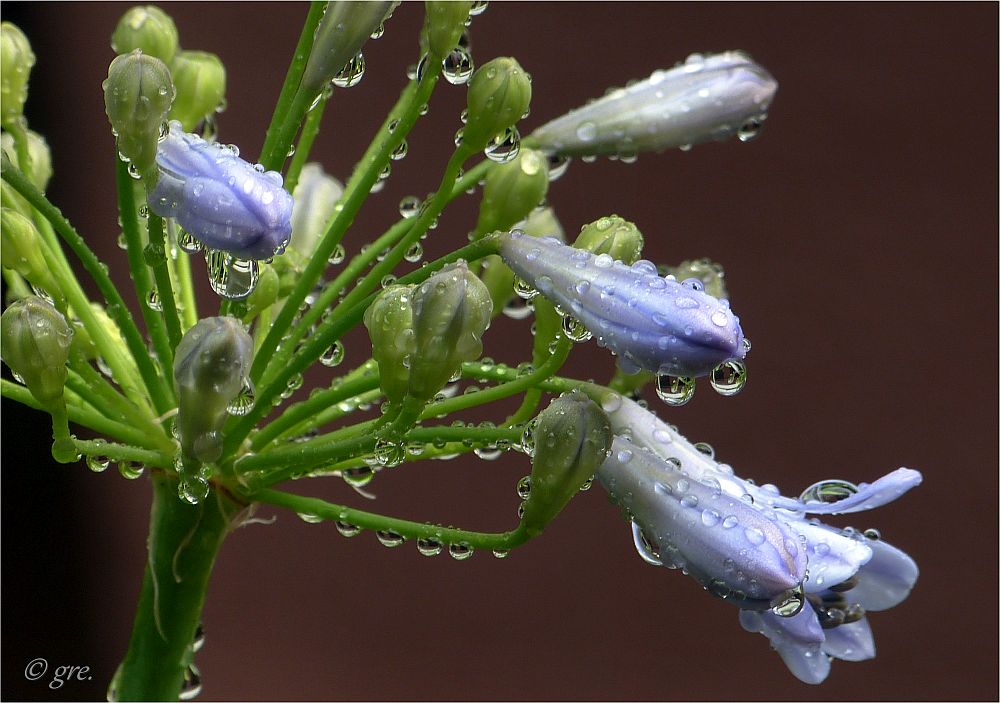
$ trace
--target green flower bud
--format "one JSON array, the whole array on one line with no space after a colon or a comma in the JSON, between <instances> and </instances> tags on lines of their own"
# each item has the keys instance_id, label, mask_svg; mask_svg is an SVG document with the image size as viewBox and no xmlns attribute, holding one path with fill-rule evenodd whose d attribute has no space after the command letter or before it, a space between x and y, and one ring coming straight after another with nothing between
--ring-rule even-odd
<instances>
[{"instance_id":1,"label":"green flower bud","mask_svg":"<svg viewBox=\"0 0 1000 703\"><path fill-rule=\"evenodd\" d=\"M132 7L122 16L111 37L111 48L118 54L126 54L136 49L161 60L168 65L173 60L179 45L178 32L172 18L161 9L152 5Z\"/></svg>"},{"instance_id":2,"label":"green flower bud","mask_svg":"<svg viewBox=\"0 0 1000 703\"><path fill-rule=\"evenodd\" d=\"M27 39L18 27L10 22L1 22L0 27L0 123L6 128L22 115L27 96L29 74L35 62L35 56Z\"/></svg>"},{"instance_id":3,"label":"green flower bud","mask_svg":"<svg viewBox=\"0 0 1000 703\"><path fill-rule=\"evenodd\" d=\"M199 122L216 111L224 99L226 87L226 71L219 57L214 54L206 52L185 50L177 53L170 65L170 70L176 92L169 114L169 119L180 121L185 131L191 132Z\"/></svg>"},{"instance_id":4,"label":"green flower bud","mask_svg":"<svg viewBox=\"0 0 1000 703\"><path fill-rule=\"evenodd\" d=\"M0 334L2 358L38 401L44 405L48 405L62 398L67 375L67 363L73 332L63 316L50 304L40 298L30 297L15 302L6 309L0 318Z\"/></svg>"},{"instance_id":5,"label":"green flower bud","mask_svg":"<svg viewBox=\"0 0 1000 703\"><path fill-rule=\"evenodd\" d=\"M378 363L381 390L389 401L395 403L401 402L408 392L410 372L409 368L415 349L412 302L414 285L394 285L383 290L365 312L364 319L371 340L373 359Z\"/></svg>"},{"instance_id":6,"label":"green flower bud","mask_svg":"<svg viewBox=\"0 0 1000 703\"><path fill-rule=\"evenodd\" d=\"M464 261L460 260L430 277L414 290L412 303L415 350L410 361L409 395L421 401L430 400L448 381L463 363L477 359L482 353L482 335L489 325L492 311L492 303L487 288L468 268Z\"/></svg>"},{"instance_id":7,"label":"green flower bud","mask_svg":"<svg viewBox=\"0 0 1000 703\"><path fill-rule=\"evenodd\" d=\"M291 219L292 232L291 239L283 255L275 258L275 262L280 268L289 266L301 270L308 263L317 244L327 229L335 213L335 207L343 192L343 185L336 179L324 172L321 165L317 163L307 163L302 169L293 193L294 202Z\"/></svg>"},{"instance_id":8,"label":"green flower bud","mask_svg":"<svg viewBox=\"0 0 1000 703\"><path fill-rule=\"evenodd\" d=\"M222 427L228 416L227 407L239 394L246 380L253 354L253 342L239 321L231 317L204 318L185 333L176 349L173 370L178 397L178 410L176 426L184 455L208 463L218 460L222 447Z\"/></svg>"},{"instance_id":9,"label":"green flower bud","mask_svg":"<svg viewBox=\"0 0 1000 703\"><path fill-rule=\"evenodd\" d=\"M499 57L485 64L474 73L469 84L468 97L467 122L463 130L463 144L476 151L484 149L496 137L503 134L517 123L528 109L532 93L530 77L513 58Z\"/></svg>"},{"instance_id":10,"label":"green flower bud","mask_svg":"<svg viewBox=\"0 0 1000 703\"><path fill-rule=\"evenodd\" d=\"M643 237L636 225L616 215L601 218L583 227L573 246L597 254L608 254L614 259L630 265L639 259L644 242Z\"/></svg>"},{"instance_id":11,"label":"green flower bud","mask_svg":"<svg viewBox=\"0 0 1000 703\"><path fill-rule=\"evenodd\" d=\"M34 286L43 290L54 296L60 294L60 289L45 262L41 250L41 241L40 236L32 221L17 211L9 208L3 208L0 212L0 258L4 267L14 270L26 279Z\"/></svg>"},{"instance_id":12,"label":"green flower bud","mask_svg":"<svg viewBox=\"0 0 1000 703\"><path fill-rule=\"evenodd\" d=\"M489 290L495 312L499 313L513 297L513 284L515 276L512 270L496 255L492 255L485 258L481 275L482 280ZM523 222L516 224L515 228L519 229L532 236L545 237L554 237L561 241L565 241L563 228L555 216L554 210L550 207L534 209Z\"/></svg>"},{"instance_id":13,"label":"green flower bud","mask_svg":"<svg viewBox=\"0 0 1000 703\"><path fill-rule=\"evenodd\" d=\"M356 56L372 34L376 32L398 3L381 0L366 2L354 2L347 0L335 0L330 2L317 28L313 45L302 79L302 86L313 91L320 91Z\"/></svg>"},{"instance_id":14,"label":"green flower bud","mask_svg":"<svg viewBox=\"0 0 1000 703\"><path fill-rule=\"evenodd\" d=\"M523 148L514 160L494 167L486 177L476 230L483 234L498 230L506 230L527 217L538 205L545 196L548 188L548 167L546 157L540 152Z\"/></svg>"},{"instance_id":15,"label":"green flower bud","mask_svg":"<svg viewBox=\"0 0 1000 703\"><path fill-rule=\"evenodd\" d=\"M586 482L590 480L609 454L613 438L612 426L603 410L581 391L562 394L537 416L532 431L533 452L530 494L524 506L521 522L530 534L538 534L564 507Z\"/></svg>"},{"instance_id":16,"label":"green flower bud","mask_svg":"<svg viewBox=\"0 0 1000 703\"><path fill-rule=\"evenodd\" d=\"M169 69L160 59L143 54L139 49L127 54L118 56L109 66L108 78L102 85L105 95L106 112L117 140L118 150L123 159L128 160L141 175L154 170L158 139L168 114L175 92Z\"/></svg>"},{"instance_id":17,"label":"green flower bud","mask_svg":"<svg viewBox=\"0 0 1000 703\"><path fill-rule=\"evenodd\" d=\"M678 281L694 278L700 280L704 285L706 293L718 299L730 299L726 288L724 278L725 274L721 265L705 258L695 260L687 260L675 267L667 267L668 274L674 275Z\"/></svg>"},{"instance_id":18,"label":"green flower bud","mask_svg":"<svg viewBox=\"0 0 1000 703\"><path fill-rule=\"evenodd\" d=\"M457 45L465 27L473 2L464 0L426 0L425 5L425 18L421 36L421 48L423 53L428 53L439 59L444 57Z\"/></svg>"},{"instance_id":19,"label":"green flower bud","mask_svg":"<svg viewBox=\"0 0 1000 703\"><path fill-rule=\"evenodd\" d=\"M53 173L50 150L44 137L33 131L26 130L29 163L26 168L21 170L31 183L44 192ZM0 146L11 162L21 168L13 136L5 131L0 137Z\"/></svg>"}]
</instances>

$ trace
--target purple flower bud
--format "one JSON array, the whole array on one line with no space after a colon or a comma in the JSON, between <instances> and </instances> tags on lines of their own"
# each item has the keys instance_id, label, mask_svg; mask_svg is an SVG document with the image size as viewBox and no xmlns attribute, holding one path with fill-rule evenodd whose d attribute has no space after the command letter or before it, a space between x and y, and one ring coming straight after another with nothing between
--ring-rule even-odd
<instances>
[{"instance_id":1,"label":"purple flower bud","mask_svg":"<svg viewBox=\"0 0 1000 703\"><path fill-rule=\"evenodd\" d=\"M746 352L739 320L730 310L727 301L720 301L704 293L697 281L678 282L658 275L654 264L643 259L628 266L606 254L599 255L564 245L551 238L538 239L515 231L500 238L500 255L515 273L582 323L603 344L619 355L622 368L628 373L643 369L673 376L702 376L726 360L743 358Z\"/></svg>"},{"instance_id":2,"label":"purple flower bud","mask_svg":"<svg viewBox=\"0 0 1000 703\"><path fill-rule=\"evenodd\" d=\"M777 83L771 75L742 52L730 51L714 55L693 54L683 63L669 70L658 70L649 77L628 87L611 91L604 96L550 122L536 130L531 136L532 146L546 152L569 156L588 155L628 154L677 148L688 149L691 145L713 140L722 140L737 134L743 142L756 136L777 88Z\"/></svg>"},{"instance_id":3,"label":"purple flower bud","mask_svg":"<svg viewBox=\"0 0 1000 703\"><path fill-rule=\"evenodd\" d=\"M184 229L210 249L223 250L243 259L265 259L283 252L291 237L292 196L282 188L282 176L276 172L264 172L240 158L235 149L208 142L195 135L183 132L179 122L171 121L168 135L159 143L156 160L160 177L148 200L151 211L163 217L174 217Z\"/></svg>"}]
</instances>

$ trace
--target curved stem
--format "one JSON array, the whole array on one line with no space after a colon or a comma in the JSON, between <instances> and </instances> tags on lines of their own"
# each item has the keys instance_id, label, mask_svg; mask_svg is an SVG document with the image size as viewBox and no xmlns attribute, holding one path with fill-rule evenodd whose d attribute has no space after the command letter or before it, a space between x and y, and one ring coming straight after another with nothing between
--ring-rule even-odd
<instances>
[{"instance_id":1,"label":"curved stem","mask_svg":"<svg viewBox=\"0 0 1000 703\"><path fill-rule=\"evenodd\" d=\"M319 103L307 114L295 151L284 180L284 187L289 193L293 192L297 184L301 171L309 156L315 139L319 131L319 127L329 99L329 95L325 94L320 97Z\"/></svg>"},{"instance_id":2,"label":"curved stem","mask_svg":"<svg viewBox=\"0 0 1000 703\"><path fill-rule=\"evenodd\" d=\"M167 252L163 228L163 219L150 212L148 222L148 232L150 248L155 252L163 252L154 254L156 260L149 265L153 272L155 284L162 310L168 342L167 348L170 352L169 361L169 367L172 372L173 352L181 340L181 326L169 270L167 263L169 253Z\"/></svg>"}]
</instances>

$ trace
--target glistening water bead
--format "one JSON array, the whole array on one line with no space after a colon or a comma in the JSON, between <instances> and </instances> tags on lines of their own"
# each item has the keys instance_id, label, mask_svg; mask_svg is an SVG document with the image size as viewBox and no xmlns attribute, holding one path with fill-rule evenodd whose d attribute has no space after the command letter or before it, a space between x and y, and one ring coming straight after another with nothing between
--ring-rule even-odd
<instances>
[{"instance_id":1,"label":"glistening water bead","mask_svg":"<svg viewBox=\"0 0 1000 703\"><path fill-rule=\"evenodd\" d=\"M239 259L224 251L206 251L205 255L209 281L214 292L221 297L232 300L238 300L248 297L253 291L259 279L260 273L259 262L255 260Z\"/></svg>"},{"instance_id":2,"label":"glistening water bead","mask_svg":"<svg viewBox=\"0 0 1000 703\"><path fill-rule=\"evenodd\" d=\"M656 394L667 405L678 407L686 404L692 399L695 392L696 383L694 378L688 377L671 376L666 374L659 374L656 379Z\"/></svg>"}]
</instances>

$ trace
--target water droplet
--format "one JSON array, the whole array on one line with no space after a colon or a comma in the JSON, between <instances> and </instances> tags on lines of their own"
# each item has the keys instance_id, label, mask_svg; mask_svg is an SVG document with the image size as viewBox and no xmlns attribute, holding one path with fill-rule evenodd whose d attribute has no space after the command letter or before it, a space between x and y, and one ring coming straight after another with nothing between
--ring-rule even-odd
<instances>
[{"instance_id":1,"label":"water droplet","mask_svg":"<svg viewBox=\"0 0 1000 703\"><path fill-rule=\"evenodd\" d=\"M492 555L498 559L502 559L506 558L509 554L509 550L493 550Z\"/></svg>"},{"instance_id":2,"label":"water droplet","mask_svg":"<svg viewBox=\"0 0 1000 703\"><path fill-rule=\"evenodd\" d=\"M198 476L184 477L180 482L178 488L178 495L180 499L192 505L196 505L206 498L209 492L209 484L207 480Z\"/></svg>"},{"instance_id":3,"label":"water droplet","mask_svg":"<svg viewBox=\"0 0 1000 703\"><path fill-rule=\"evenodd\" d=\"M738 139L742 142L747 142L753 140L759 135L763 125L760 118L751 118L740 127L737 133Z\"/></svg>"},{"instance_id":4,"label":"water droplet","mask_svg":"<svg viewBox=\"0 0 1000 703\"><path fill-rule=\"evenodd\" d=\"M203 244L191 234L184 230L180 230L178 237L178 245L181 250L189 254L193 254L197 253L203 249Z\"/></svg>"},{"instance_id":5,"label":"water droplet","mask_svg":"<svg viewBox=\"0 0 1000 703\"><path fill-rule=\"evenodd\" d=\"M584 142L589 142L594 140L597 135L597 125L591 121L584 121L577 126L576 133L577 138Z\"/></svg>"},{"instance_id":6,"label":"water droplet","mask_svg":"<svg viewBox=\"0 0 1000 703\"><path fill-rule=\"evenodd\" d=\"M850 482L835 479L820 481L813 484L804 490L800 496L799 500L806 503L812 502L833 503L858 493L858 487Z\"/></svg>"},{"instance_id":7,"label":"water droplet","mask_svg":"<svg viewBox=\"0 0 1000 703\"><path fill-rule=\"evenodd\" d=\"M863 535L868 539L873 541L877 541L881 539L881 534L879 530L875 528L868 528L863 531Z\"/></svg>"},{"instance_id":8,"label":"water droplet","mask_svg":"<svg viewBox=\"0 0 1000 703\"><path fill-rule=\"evenodd\" d=\"M690 401L695 392L695 379L690 377L673 376L661 373L657 378L656 391L659 398L668 405L676 407L681 406Z\"/></svg>"},{"instance_id":9,"label":"water droplet","mask_svg":"<svg viewBox=\"0 0 1000 703\"><path fill-rule=\"evenodd\" d=\"M567 315L562 318L562 328L563 332L567 338L574 342L584 342L592 338L592 333L577 319L571 316Z\"/></svg>"},{"instance_id":10,"label":"water droplet","mask_svg":"<svg viewBox=\"0 0 1000 703\"><path fill-rule=\"evenodd\" d=\"M346 250L342 244L337 244L328 259L328 263L331 265L337 265L343 262L346 257Z\"/></svg>"},{"instance_id":11,"label":"water droplet","mask_svg":"<svg viewBox=\"0 0 1000 703\"><path fill-rule=\"evenodd\" d=\"M495 137L486 148L484 151L485 156L492 161L499 163L506 163L516 158L520 151L520 136L516 126L511 126L503 133Z\"/></svg>"},{"instance_id":12,"label":"water droplet","mask_svg":"<svg viewBox=\"0 0 1000 703\"><path fill-rule=\"evenodd\" d=\"M466 543L456 543L449 545L448 550L450 556L456 560L461 561L465 560L471 557L474 551L472 547Z\"/></svg>"},{"instance_id":13,"label":"water droplet","mask_svg":"<svg viewBox=\"0 0 1000 703\"><path fill-rule=\"evenodd\" d=\"M297 516L304 522L311 524L317 524L323 522L323 518L317 515L312 514L308 513L297 513Z\"/></svg>"},{"instance_id":14,"label":"water droplet","mask_svg":"<svg viewBox=\"0 0 1000 703\"><path fill-rule=\"evenodd\" d=\"M764 543L766 538L763 532L759 529L752 527L748 527L744 532L747 539L751 544L758 546Z\"/></svg>"},{"instance_id":15,"label":"water droplet","mask_svg":"<svg viewBox=\"0 0 1000 703\"><path fill-rule=\"evenodd\" d=\"M469 16L477 16L482 14L486 10L489 3L488 0L475 0L472 4L469 11Z\"/></svg>"},{"instance_id":16,"label":"water droplet","mask_svg":"<svg viewBox=\"0 0 1000 703\"><path fill-rule=\"evenodd\" d=\"M796 588L789 590L773 599L771 603L773 613L781 617L792 617L798 614L802 609L806 600L803 589L803 587L800 583Z\"/></svg>"},{"instance_id":17,"label":"water droplet","mask_svg":"<svg viewBox=\"0 0 1000 703\"><path fill-rule=\"evenodd\" d=\"M348 468L341 471L341 475L344 481L353 486L359 488L368 485L374 477L374 469L370 466L362 466Z\"/></svg>"},{"instance_id":18,"label":"water droplet","mask_svg":"<svg viewBox=\"0 0 1000 703\"><path fill-rule=\"evenodd\" d=\"M227 405L227 411L230 415L237 416L243 416L250 412L254 405L255 401L255 390L253 384L249 378L244 377L240 391L234 399Z\"/></svg>"},{"instance_id":19,"label":"water droplet","mask_svg":"<svg viewBox=\"0 0 1000 703\"><path fill-rule=\"evenodd\" d=\"M522 500L526 500L529 498L531 490L531 476L523 476L518 482L516 486L516 493Z\"/></svg>"},{"instance_id":20,"label":"water droplet","mask_svg":"<svg viewBox=\"0 0 1000 703\"><path fill-rule=\"evenodd\" d=\"M419 553L424 556L436 556L440 554L443 548L442 544L439 540L432 538L418 538L416 542L416 546Z\"/></svg>"},{"instance_id":21,"label":"water droplet","mask_svg":"<svg viewBox=\"0 0 1000 703\"><path fill-rule=\"evenodd\" d=\"M409 262L414 263L419 262L423 256L423 248L421 242L415 242L412 246L407 249L404 255L404 259Z\"/></svg>"},{"instance_id":22,"label":"water droplet","mask_svg":"<svg viewBox=\"0 0 1000 703\"><path fill-rule=\"evenodd\" d=\"M343 344L337 339L320 357L320 363L327 367L334 367L343 362L345 355L345 349Z\"/></svg>"},{"instance_id":23,"label":"water droplet","mask_svg":"<svg viewBox=\"0 0 1000 703\"><path fill-rule=\"evenodd\" d=\"M335 526L340 535L347 537L353 537L359 534L362 530L362 528L342 520L335 521Z\"/></svg>"},{"instance_id":24,"label":"water droplet","mask_svg":"<svg viewBox=\"0 0 1000 703\"><path fill-rule=\"evenodd\" d=\"M178 697L180 701L188 701L192 700L200 694L202 689L202 680L199 671L193 663L188 665L187 670L185 671L183 683Z\"/></svg>"},{"instance_id":25,"label":"water droplet","mask_svg":"<svg viewBox=\"0 0 1000 703\"><path fill-rule=\"evenodd\" d=\"M383 546L390 547L398 547L405 541L404 537L396 532L391 530L380 530L375 533L378 540Z\"/></svg>"},{"instance_id":26,"label":"water droplet","mask_svg":"<svg viewBox=\"0 0 1000 703\"><path fill-rule=\"evenodd\" d=\"M253 291L259 278L260 272L259 262L255 260L239 259L224 251L213 250L207 251L205 255L210 284L214 292L221 297L232 300L238 300L248 297Z\"/></svg>"},{"instance_id":27,"label":"water droplet","mask_svg":"<svg viewBox=\"0 0 1000 703\"><path fill-rule=\"evenodd\" d=\"M564 175L569 166L571 160L569 157L553 154L548 157L549 167L549 181L552 182Z\"/></svg>"},{"instance_id":28,"label":"water droplet","mask_svg":"<svg viewBox=\"0 0 1000 703\"><path fill-rule=\"evenodd\" d=\"M714 459L715 455L714 447L706 442L698 442L693 445L696 450L702 454L710 458L710 459Z\"/></svg>"},{"instance_id":29,"label":"water droplet","mask_svg":"<svg viewBox=\"0 0 1000 703\"><path fill-rule=\"evenodd\" d=\"M157 289L154 287L148 292L146 300L147 305L150 309L158 312L162 311L163 307Z\"/></svg>"},{"instance_id":30,"label":"water droplet","mask_svg":"<svg viewBox=\"0 0 1000 703\"><path fill-rule=\"evenodd\" d=\"M514 292L521 298L525 300L531 300L538 295L538 291L525 281L519 277L515 277L513 284Z\"/></svg>"},{"instance_id":31,"label":"water droplet","mask_svg":"<svg viewBox=\"0 0 1000 703\"><path fill-rule=\"evenodd\" d=\"M87 456L86 461L88 468L95 473L100 473L106 470L110 464L110 459L104 456L94 455Z\"/></svg>"},{"instance_id":32,"label":"water droplet","mask_svg":"<svg viewBox=\"0 0 1000 703\"><path fill-rule=\"evenodd\" d=\"M196 653L202 649L205 643L205 632L203 624L199 622L192 641L191 648L192 653Z\"/></svg>"},{"instance_id":33,"label":"water droplet","mask_svg":"<svg viewBox=\"0 0 1000 703\"><path fill-rule=\"evenodd\" d=\"M745 385L747 378L747 369L743 362L736 360L729 360L719 365L711 372L710 385L719 394L725 396L732 396L740 392Z\"/></svg>"},{"instance_id":34,"label":"water droplet","mask_svg":"<svg viewBox=\"0 0 1000 703\"><path fill-rule=\"evenodd\" d=\"M134 480L140 478L146 469L143 463L138 461L123 461L118 464L119 473L122 477L130 480Z\"/></svg>"},{"instance_id":35,"label":"water droplet","mask_svg":"<svg viewBox=\"0 0 1000 703\"><path fill-rule=\"evenodd\" d=\"M402 198L399 204L399 212L400 216L406 219L410 219L416 217L420 210L422 203L418 196L410 195Z\"/></svg>"},{"instance_id":36,"label":"water droplet","mask_svg":"<svg viewBox=\"0 0 1000 703\"><path fill-rule=\"evenodd\" d=\"M536 421L533 420L525 425L518 445L521 451L529 457L533 457L535 449L535 441L534 432Z\"/></svg>"},{"instance_id":37,"label":"water droplet","mask_svg":"<svg viewBox=\"0 0 1000 703\"><path fill-rule=\"evenodd\" d=\"M442 60L442 73L446 81L453 85L463 85L469 82L474 69L474 63L470 53L464 48L457 46Z\"/></svg>"},{"instance_id":38,"label":"water droplet","mask_svg":"<svg viewBox=\"0 0 1000 703\"><path fill-rule=\"evenodd\" d=\"M408 145L405 139L396 147L394 148L390 155L391 159L396 161L401 160L407 155L408 151Z\"/></svg>"},{"instance_id":39,"label":"water droplet","mask_svg":"<svg viewBox=\"0 0 1000 703\"><path fill-rule=\"evenodd\" d=\"M385 438L381 438L376 441L373 452L378 463L388 468L394 467L400 464L405 459L406 453L405 444L400 442L394 442Z\"/></svg>"},{"instance_id":40,"label":"water droplet","mask_svg":"<svg viewBox=\"0 0 1000 703\"><path fill-rule=\"evenodd\" d=\"M357 85L363 77L365 72L365 60L361 52L351 59L332 80L333 85L342 88L348 88Z\"/></svg>"}]
</instances>

